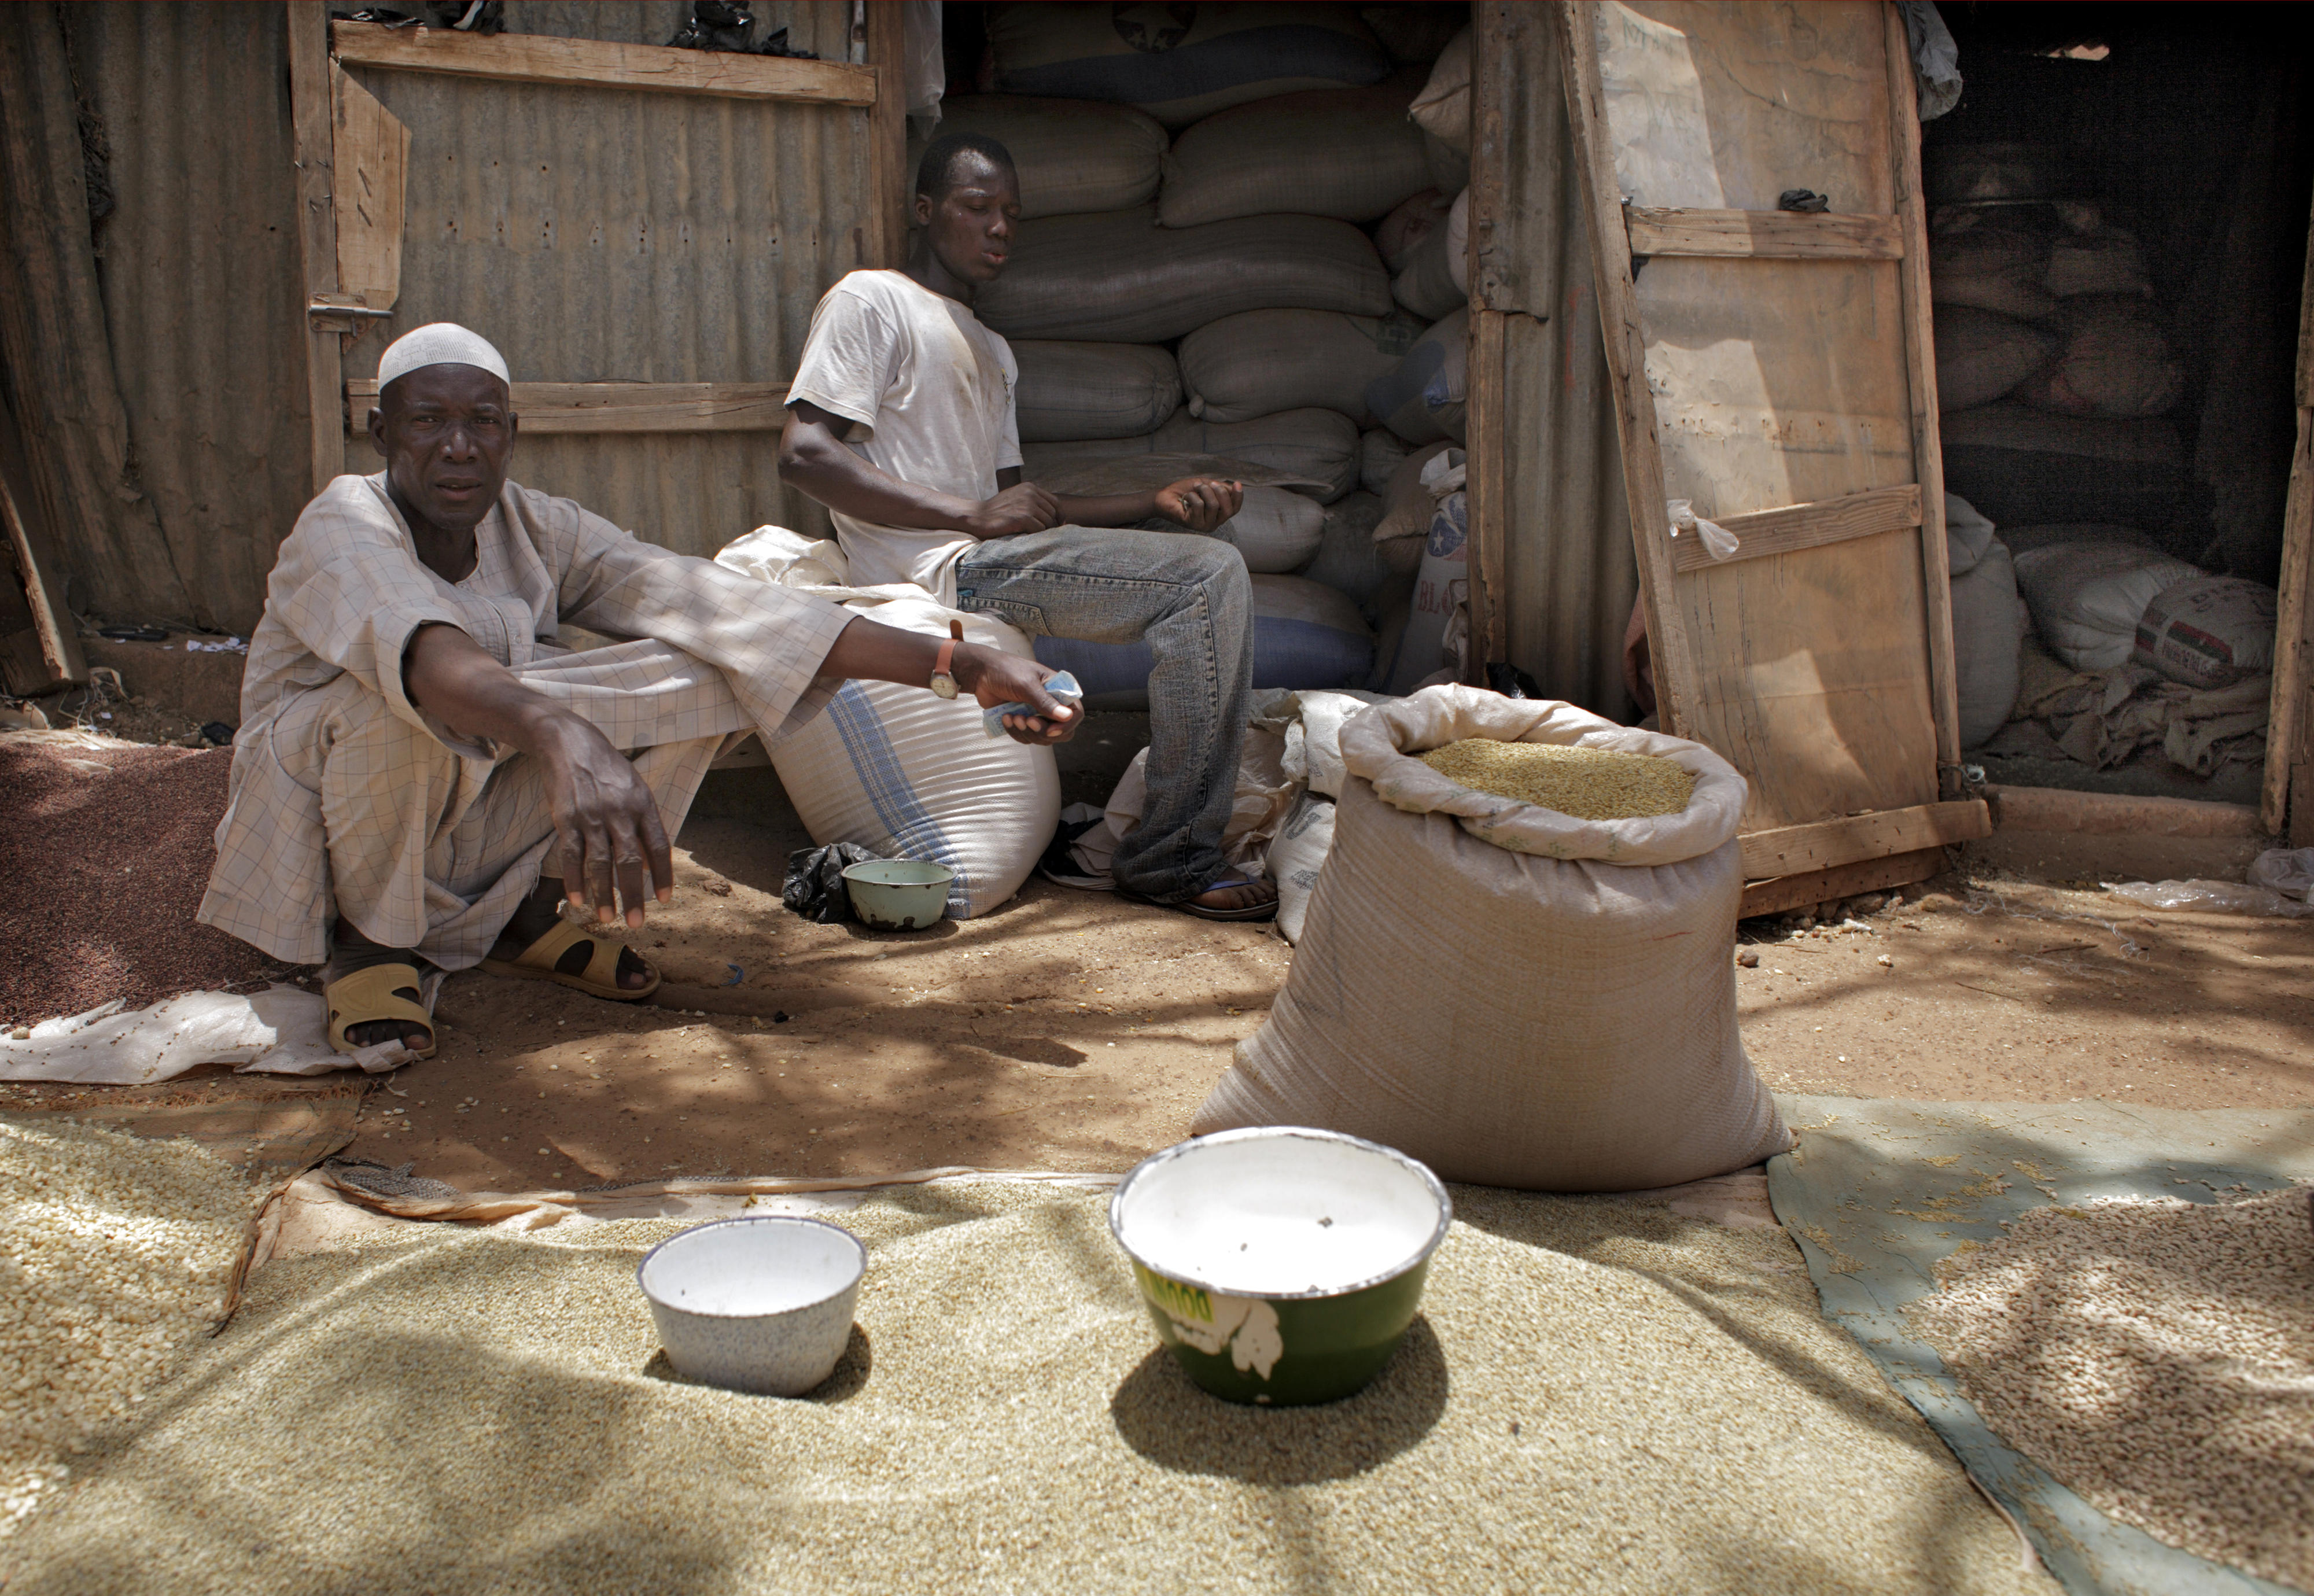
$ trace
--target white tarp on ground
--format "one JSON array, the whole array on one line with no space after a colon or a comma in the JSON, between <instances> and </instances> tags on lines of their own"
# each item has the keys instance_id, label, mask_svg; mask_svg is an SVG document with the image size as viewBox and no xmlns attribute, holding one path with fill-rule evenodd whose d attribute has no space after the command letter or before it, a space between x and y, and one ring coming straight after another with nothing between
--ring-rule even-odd
<instances>
[{"instance_id":1,"label":"white tarp on ground","mask_svg":"<svg viewBox=\"0 0 2314 1596\"><path fill-rule=\"evenodd\" d=\"M50 1019L31 1027L23 1038L0 1035L0 1079L137 1085L169 1080L205 1063L230 1063L239 1071L310 1075L350 1069L380 1074L415 1060L398 1041L343 1054L330 1045L324 1001L318 993L274 983L252 995L204 991L178 996L147 1009L125 1011L119 999L83 1014ZM420 990L429 1012L444 976L438 971L424 977Z\"/></svg>"}]
</instances>

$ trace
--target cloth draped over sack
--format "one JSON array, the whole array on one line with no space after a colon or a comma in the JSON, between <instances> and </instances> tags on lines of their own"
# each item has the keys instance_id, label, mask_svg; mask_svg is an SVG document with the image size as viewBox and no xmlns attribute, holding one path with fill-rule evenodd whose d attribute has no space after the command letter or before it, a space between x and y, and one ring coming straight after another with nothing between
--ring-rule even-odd
<instances>
[{"instance_id":1,"label":"cloth draped over sack","mask_svg":"<svg viewBox=\"0 0 2314 1596\"><path fill-rule=\"evenodd\" d=\"M1613 1190L1671 1186L1753 1164L1786 1149L1792 1140L1740 1045L1731 952L1743 881L1736 833L1747 789L1737 772L1701 745L1619 726L1567 704L1443 685L1351 715L1339 734L1345 772L1332 842L1288 980L1263 1028L1239 1046L1233 1064L1193 1118L1193 1134L1263 1123L1311 1124L1356 1133L1404 1150L1450 1179L1530 1189ZM1471 736L1572 745L1666 756L1697 777L1684 811L1655 818L1589 822L1458 786L1411 755Z\"/></svg>"},{"instance_id":2,"label":"cloth draped over sack","mask_svg":"<svg viewBox=\"0 0 2314 1596\"><path fill-rule=\"evenodd\" d=\"M2093 671L2074 671L2033 641L2022 649L2017 718L2045 723L2059 751L2100 770L2120 764L2148 745L2159 747L2173 763L2197 775L2211 776L2233 763L2264 764L2272 686L2271 674L2253 675L2225 687L2201 689L2169 680L2158 670L2134 662Z\"/></svg>"}]
</instances>

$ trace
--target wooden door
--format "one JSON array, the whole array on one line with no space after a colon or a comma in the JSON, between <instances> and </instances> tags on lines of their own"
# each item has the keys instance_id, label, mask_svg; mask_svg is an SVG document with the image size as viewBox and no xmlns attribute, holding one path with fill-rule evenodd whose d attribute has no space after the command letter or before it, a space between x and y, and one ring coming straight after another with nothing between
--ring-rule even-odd
<instances>
[{"instance_id":1,"label":"wooden door","mask_svg":"<svg viewBox=\"0 0 2314 1596\"><path fill-rule=\"evenodd\" d=\"M1900 14L1880 0L1797 4L1743 0L1605 0L1556 8L1570 128L1586 208L1634 540L1664 729L1711 745L1746 774L1745 913L1760 913L1925 877L1941 868L1941 845L1989 834L1983 802L1962 797L1913 81ZM1736 555L1715 560L1693 533L1674 536L1665 507L1676 498L1738 535ZM1802 189L1829 198L1826 212L1779 209L1781 196Z\"/></svg>"},{"instance_id":2,"label":"wooden door","mask_svg":"<svg viewBox=\"0 0 2314 1596\"><path fill-rule=\"evenodd\" d=\"M779 58L566 36L467 33L330 21L318 0L288 0L293 126L302 230L314 485L368 464L367 444L348 462L375 396L375 359L389 338L431 320L464 320L500 343L514 370L513 399L524 428L517 475L531 485L573 496L643 535L691 553L708 553L765 519L807 526L817 510L783 500L773 457L791 366L818 295L847 269L897 264L905 236L900 6L866 7L863 61L848 60L852 11L840 0L787 8L826 59Z\"/></svg>"},{"instance_id":3,"label":"wooden door","mask_svg":"<svg viewBox=\"0 0 2314 1596\"><path fill-rule=\"evenodd\" d=\"M2284 516L2279 613L2261 812L2264 831L2275 836L2286 833L2292 848L2314 846L2314 225L2310 225L2296 363L2296 438Z\"/></svg>"}]
</instances>

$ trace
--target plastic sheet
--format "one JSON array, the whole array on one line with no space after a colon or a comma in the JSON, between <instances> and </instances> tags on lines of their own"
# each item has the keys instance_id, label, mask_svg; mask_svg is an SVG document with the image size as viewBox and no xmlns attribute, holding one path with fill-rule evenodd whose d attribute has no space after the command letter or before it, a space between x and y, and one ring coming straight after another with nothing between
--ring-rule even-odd
<instances>
[{"instance_id":1,"label":"plastic sheet","mask_svg":"<svg viewBox=\"0 0 2314 1596\"><path fill-rule=\"evenodd\" d=\"M2166 911L2240 914L2266 917L2300 918L2314 915L2314 905L2288 896L2268 886L2197 878L2194 879L2125 883L2111 887L2113 895L2148 908Z\"/></svg>"}]
</instances>

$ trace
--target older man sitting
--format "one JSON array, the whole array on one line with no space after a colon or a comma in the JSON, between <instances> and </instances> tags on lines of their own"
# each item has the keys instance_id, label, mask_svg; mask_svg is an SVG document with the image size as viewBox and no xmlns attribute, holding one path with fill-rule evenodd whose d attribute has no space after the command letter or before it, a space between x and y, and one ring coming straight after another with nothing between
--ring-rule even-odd
<instances>
[{"instance_id":1,"label":"older man sitting","mask_svg":"<svg viewBox=\"0 0 2314 1596\"><path fill-rule=\"evenodd\" d=\"M658 988L659 974L637 955L561 916L561 900L639 930L648 899L671 897L671 843L711 759L733 735L759 730L770 741L809 720L847 676L891 681L1041 711L1005 722L1020 741L1057 741L1073 731L1073 713L1044 691L1045 668L1000 652L882 626L826 604L645 542L581 507L507 480L517 426L503 357L471 331L442 322L411 332L384 351L368 432L387 469L375 477L340 476L308 506L280 550L245 672L229 807L217 833L218 860L198 917L287 962L331 962L325 985L332 1044L346 1051L398 1041L421 1059L434 1054L435 1028L420 997L419 962L558 982L604 999L637 1001ZM564 622L625 640L573 653L554 642Z\"/></svg>"}]
</instances>

